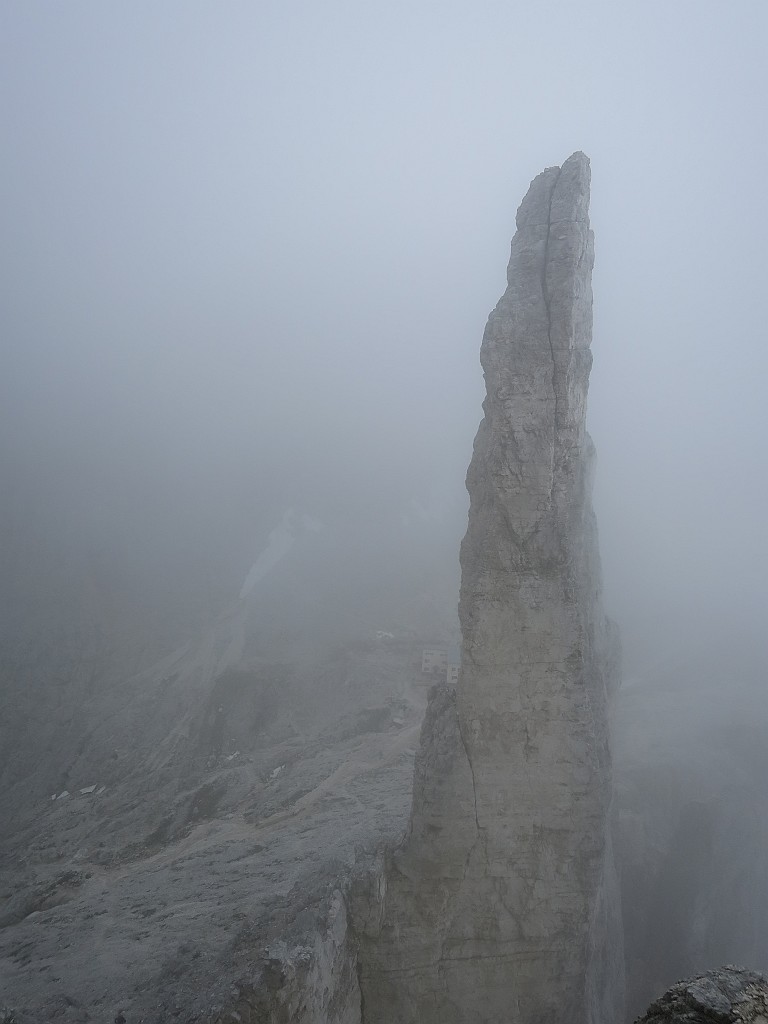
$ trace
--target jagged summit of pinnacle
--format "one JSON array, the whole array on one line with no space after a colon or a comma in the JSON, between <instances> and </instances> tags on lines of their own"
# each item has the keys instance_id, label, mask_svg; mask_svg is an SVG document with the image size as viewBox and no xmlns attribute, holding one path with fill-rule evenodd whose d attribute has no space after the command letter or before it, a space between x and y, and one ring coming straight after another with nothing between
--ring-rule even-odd
<instances>
[{"instance_id":1,"label":"jagged summit of pinnacle","mask_svg":"<svg viewBox=\"0 0 768 1024\"><path fill-rule=\"evenodd\" d=\"M552 223L562 220L577 220L588 222L591 174L589 158L583 152L575 152L560 166L548 167L534 178L517 211L516 226L518 230ZM557 199L552 195L555 183L559 183Z\"/></svg>"}]
</instances>

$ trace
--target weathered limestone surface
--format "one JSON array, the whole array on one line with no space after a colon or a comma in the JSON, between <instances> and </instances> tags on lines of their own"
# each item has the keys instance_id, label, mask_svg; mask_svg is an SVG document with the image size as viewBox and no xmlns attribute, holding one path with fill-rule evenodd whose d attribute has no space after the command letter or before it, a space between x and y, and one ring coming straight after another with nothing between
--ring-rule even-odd
<instances>
[{"instance_id":1,"label":"weathered limestone surface","mask_svg":"<svg viewBox=\"0 0 768 1024\"><path fill-rule=\"evenodd\" d=\"M468 530L461 549L462 664L457 693L437 690L428 709L416 764L411 830L404 846L391 857L378 886L374 909L358 915L364 1024L483 1022L487 1024L595 1024L622 1020L623 966L617 895L609 833L611 789L607 707L617 671L616 639L602 612L599 558L590 494L593 447L584 427L591 354L593 238L588 219L590 162L577 152L562 167L547 169L534 180L518 212L505 293L489 318L480 353L488 391L467 480L471 501Z\"/></svg>"},{"instance_id":2,"label":"weathered limestone surface","mask_svg":"<svg viewBox=\"0 0 768 1024\"><path fill-rule=\"evenodd\" d=\"M768 983L763 976L755 972L732 966L726 966L694 978L679 982L650 1006L646 1014L637 1020L636 1024L732 1024L751 1022L755 1024L768 1024Z\"/></svg>"}]
</instances>

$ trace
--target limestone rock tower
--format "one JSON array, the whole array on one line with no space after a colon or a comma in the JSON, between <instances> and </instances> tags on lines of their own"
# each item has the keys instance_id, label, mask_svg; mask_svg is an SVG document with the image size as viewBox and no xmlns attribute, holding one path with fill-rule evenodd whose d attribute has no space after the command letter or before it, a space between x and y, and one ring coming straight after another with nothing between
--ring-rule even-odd
<instances>
[{"instance_id":1,"label":"limestone rock tower","mask_svg":"<svg viewBox=\"0 0 768 1024\"><path fill-rule=\"evenodd\" d=\"M623 974L620 924L609 829L611 790L608 707L618 668L617 640L602 610L599 556L591 498L592 445L584 425L591 358L593 237L588 221L590 161L580 153L536 176L518 211L505 292L490 316L480 350L487 392L467 479L470 501L468 529L461 548L462 663L457 691L441 690L430 700L417 757L410 834L390 860L360 934L364 1021L370 1024L614 1024L622 1019Z\"/></svg>"}]
</instances>

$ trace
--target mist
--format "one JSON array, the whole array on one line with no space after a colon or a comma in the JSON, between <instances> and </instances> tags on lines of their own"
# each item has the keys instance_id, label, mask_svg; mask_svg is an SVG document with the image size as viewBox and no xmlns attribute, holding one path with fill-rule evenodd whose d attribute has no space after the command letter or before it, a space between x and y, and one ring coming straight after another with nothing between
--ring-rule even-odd
<instances>
[{"instance_id":1,"label":"mist","mask_svg":"<svg viewBox=\"0 0 768 1024\"><path fill-rule=\"evenodd\" d=\"M599 454L595 494L608 612L621 626L626 687L662 688L700 686L699 711L716 727L728 691L747 717L764 715L767 460L765 274L768 59L768 10L764 2L528 3L280 3L46 4L33 0L0 9L0 130L5 146L0 190L2 361L0 388L0 562L5 672L11 677L45 633L53 661L86 635L104 647L104 664L128 643L139 649L135 669L202 634L232 604L288 511L319 526L301 534L309 559L300 584L275 570L264 605L264 637L301 610L313 643L347 641L357 629L412 629L425 643L455 635L459 543L466 527L465 475L484 396L478 353L484 322L501 294L517 204L535 173L582 149L591 159L595 314L589 424Z\"/></svg>"},{"instance_id":2,"label":"mist","mask_svg":"<svg viewBox=\"0 0 768 1024\"><path fill-rule=\"evenodd\" d=\"M676 635L680 617L759 622L766 553L761 511L765 496L764 413L758 389L767 367L758 303L767 202L756 180L767 154L762 122L767 17L763 5L746 3L726 12L718 4L545 6L397 4L379 13L346 4L303 5L289 14L276 5L230 5L225 14L199 4L114 10L29 4L3 12L4 178L4 455L63 535L74 532L153 569L170 554L243 570L287 505L323 518L347 515L375 518L415 501L448 507L457 539L462 533L463 480L482 396L477 354L484 319L498 297L517 200L535 169L581 148L593 159L596 318L590 420L600 459L597 498L609 602L632 651L634 625ZM7 502L24 490L4 487Z\"/></svg>"}]
</instances>

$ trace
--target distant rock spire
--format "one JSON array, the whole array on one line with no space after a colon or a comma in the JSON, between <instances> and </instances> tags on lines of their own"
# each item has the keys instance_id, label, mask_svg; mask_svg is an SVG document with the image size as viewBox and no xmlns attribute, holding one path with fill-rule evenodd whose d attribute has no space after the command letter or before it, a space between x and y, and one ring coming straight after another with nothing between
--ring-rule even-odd
<instances>
[{"instance_id":1,"label":"distant rock spire","mask_svg":"<svg viewBox=\"0 0 768 1024\"><path fill-rule=\"evenodd\" d=\"M608 732L608 705L618 668L617 639L603 614L597 537L591 502L592 445L584 425L591 356L593 238L588 219L590 171L587 157L577 152L560 167L548 168L535 178L518 211L505 292L489 319L480 352L488 392L467 478L470 499L469 526L461 548L462 581L459 610L463 643L458 691L439 690L428 707L417 758L410 835L391 859L375 913L369 916L360 939L365 1024L510 1024L613 1024L623 1018L623 964L618 902L610 840L611 765Z\"/></svg>"}]
</instances>

